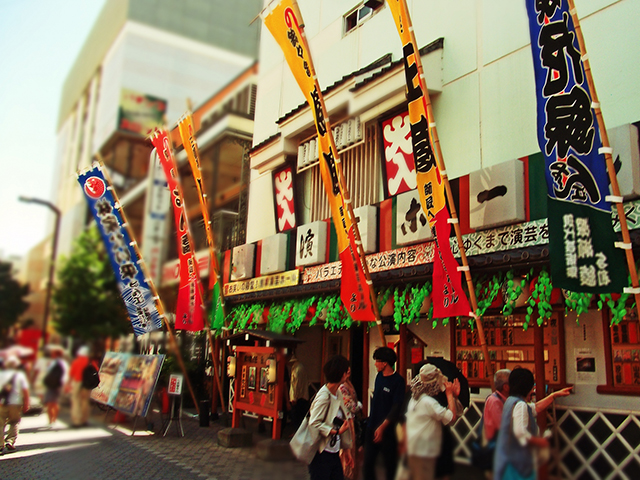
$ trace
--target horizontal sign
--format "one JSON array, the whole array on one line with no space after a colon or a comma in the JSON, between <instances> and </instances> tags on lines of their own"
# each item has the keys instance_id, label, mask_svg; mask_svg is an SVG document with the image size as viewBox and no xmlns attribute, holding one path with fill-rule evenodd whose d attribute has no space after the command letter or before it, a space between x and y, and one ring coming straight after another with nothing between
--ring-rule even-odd
<instances>
[{"instance_id":1,"label":"horizontal sign","mask_svg":"<svg viewBox=\"0 0 640 480\"><path fill-rule=\"evenodd\" d=\"M523 248L538 245L547 244L549 240L548 228L546 219L541 219L519 224L506 226L489 230L471 233L463 236L463 242L467 256L471 256ZM455 238L450 239L452 251L456 257L460 256L457 242Z\"/></svg>"},{"instance_id":2,"label":"horizontal sign","mask_svg":"<svg viewBox=\"0 0 640 480\"><path fill-rule=\"evenodd\" d=\"M294 286L299 284L299 270L292 270L282 273L254 278L246 280L228 283L224 285L224 296L238 295L246 293L261 291Z\"/></svg>"}]
</instances>

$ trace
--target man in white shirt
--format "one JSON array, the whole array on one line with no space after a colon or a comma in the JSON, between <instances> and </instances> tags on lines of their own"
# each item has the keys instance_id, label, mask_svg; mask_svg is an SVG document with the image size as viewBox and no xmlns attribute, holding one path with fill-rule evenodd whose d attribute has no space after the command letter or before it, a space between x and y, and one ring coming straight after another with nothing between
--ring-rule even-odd
<instances>
[{"instance_id":1,"label":"man in white shirt","mask_svg":"<svg viewBox=\"0 0 640 480\"><path fill-rule=\"evenodd\" d=\"M23 371L19 370L21 363L17 357L11 356L4 360L4 370L0 371L0 412L0 432L2 432L2 445L0 445L0 455L13 452L16 450L15 444L18 434L22 412L26 412L29 408L29 390L27 379ZM5 437L5 428L8 423L9 427Z\"/></svg>"}]
</instances>

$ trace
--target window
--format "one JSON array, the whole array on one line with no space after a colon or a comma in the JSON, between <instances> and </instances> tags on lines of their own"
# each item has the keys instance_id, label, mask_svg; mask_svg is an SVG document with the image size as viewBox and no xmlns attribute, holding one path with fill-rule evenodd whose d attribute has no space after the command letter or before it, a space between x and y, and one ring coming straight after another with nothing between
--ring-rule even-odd
<instances>
[{"instance_id":1,"label":"window","mask_svg":"<svg viewBox=\"0 0 640 480\"><path fill-rule=\"evenodd\" d=\"M363 22L372 16L374 12L384 5L384 1L373 0L369 0L344 16L344 33L347 34Z\"/></svg>"},{"instance_id":2,"label":"window","mask_svg":"<svg viewBox=\"0 0 640 480\"><path fill-rule=\"evenodd\" d=\"M364 141L339 153L349 193L353 203L353 208L376 203L380 201L380 181L381 157L378 147L379 137L377 123L367 125L364 129ZM311 190L310 195L311 222L331 217L329 203L324 188L318 164L302 172L308 176L308 184Z\"/></svg>"}]
</instances>

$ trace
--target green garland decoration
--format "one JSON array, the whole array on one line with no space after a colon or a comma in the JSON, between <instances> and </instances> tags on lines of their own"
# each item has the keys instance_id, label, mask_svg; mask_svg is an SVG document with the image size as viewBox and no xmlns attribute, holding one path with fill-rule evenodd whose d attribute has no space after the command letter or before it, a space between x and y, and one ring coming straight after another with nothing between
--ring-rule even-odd
<instances>
[{"instance_id":1,"label":"green garland decoration","mask_svg":"<svg viewBox=\"0 0 640 480\"><path fill-rule=\"evenodd\" d=\"M291 315L291 322L285 326L288 333L295 333L299 329L303 322L306 317L308 311L316 300L316 296L312 296L298 301L294 303L293 309Z\"/></svg>"},{"instance_id":2,"label":"green garland decoration","mask_svg":"<svg viewBox=\"0 0 640 480\"><path fill-rule=\"evenodd\" d=\"M475 286L477 302L478 307L475 314L479 317L482 317L490 306L495 300L500 291L502 280L502 273L498 272L492 276L488 283L483 287L486 282L486 278L481 279L480 281L476 281Z\"/></svg>"},{"instance_id":3,"label":"green garland decoration","mask_svg":"<svg viewBox=\"0 0 640 480\"><path fill-rule=\"evenodd\" d=\"M540 327L544 322L544 320L550 318L552 313L552 307L550 302L551 294L553 288L550 275L544 267L539 274L534 288L530 295L528 302L527 312L525 315L525 321L523 327L527 331L530 320L537 302L538 317L536 322Z\"/></svg>"},{"instance_id":4,"label":"green garland decoration","mask_svg":"<svg viewBox=\"0 0 640 480\"><path fill-rule=\"evenodd\" d=\"M291 316L292 310L294 306L295 300L286 300L280 303L273 303L269 308L269 315L267 321L267 330L281 334L284 330L287 319Z\"/></svg>"},{"instance_id":5,"label":"green garland decoration","mask_svg":"<svg viewBox=\"0 0 640 480\"><path fill-rule=\"evenodd\" d=\"M529 281L532 271L528 272L522 280L520 281L515 280L514 270L509 270L506 274L508 298L506 300L502 312L504 316L508 316L512 314L517 300L521 294L525 286Z\"/></svg>"},{"instance_id":6,"label":"green garland decoration","mask_svg":"<svg viewBox=\"0 0 640 480\"><path fill-rule=\"evenodd\" d=\"M377 297L378 311L381 311L386 304L388 300L393 293L395 288L391 286L388 286L379 292Z\"/></svg>"},{"instance_id":7,"label":"green garland decoration","mask_svg":"<svg viewBox=\"0 0 640 480\"><path fill-rule=\"evenodd\" d=\"M593 297L593 293L581 292L575 292L567 291L565 302L566 306L565 309L565 313L568 313L567 309L571 310L571 311L575 310L577 314L576 321L578 324L580 315L587 312L590 304Z\"/></svg>"}]
</instances>

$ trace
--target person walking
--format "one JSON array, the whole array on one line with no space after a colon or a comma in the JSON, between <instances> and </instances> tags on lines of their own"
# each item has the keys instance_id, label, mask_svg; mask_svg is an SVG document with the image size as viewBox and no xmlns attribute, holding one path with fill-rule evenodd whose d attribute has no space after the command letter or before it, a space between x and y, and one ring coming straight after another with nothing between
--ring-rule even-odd
<instances>
[{"instance_id":1,"label":"person walking","mask_svg":"<svg viewBox=\"0 0 640 480\"><path fill-rule=\"evenodd\" d=\"M29 408L29 387L27 378L24 372L19 369L21 362L16 356L8 356L4 362L4 370L0 371L0 431L2 435L0 447L0 455L13 452L16 450L15 444L19 433L19 425L21 420L22 414L27 412ZM8 429L5 437L5 429L8 424Z\"/></svg>"},{"instance_id":2,"label":"person walking","mask_svg":"<svg viewBox=\"0 0 640 480\"><path fill-rule=\"evenodd\" d=\"M343 454L349 457L352 440L349 428L348 415L339 387L347 378L349 367L349 362L343 355L336 355L327 361L323 368L323 372L327 383L318 391L311 405L309 413L309 427L317 430L321 437L317 452L308 467L311 480L344 480L344 475L339 453L343 449Z\"/></svg>"},{"instance_id":3,"label":"person walking","mask_svg":"<svg viewBox=\"0 0 640 480\"><path fill-rule=\"evenodd\" d=\"M394 369L397 357L393 349L386 347L378 347L373 354L377 373L365 435L364 454L364 480L376 480L375 465L378 454L383 454L386 476L387 480L394 480L398 460L398 444L395 429L402 412L402 408L405 394L405 384L403 379Z\"/></svg>"},{"instance_id":4,"label":"person walking","mask_svg":"<svg viewBox=\"0 0 640 480\"><path fill-rule=\"evenodd\" d=\"M353 461L350 465L348 462L348 457L343 455L342 459L344 475L346 480L357 480L359 476L359 464L362 456L358 454L359 449L357 431L355 426L358 421L361 426L362 412L362 403L358 400L356 391L350 379L351 371L349 367L346 380L341 384L339 388L343 396L343 400L348 414L350 426L349 426L352 438L351 457Z\"/></svg>"},{"instance_id":5,"label":"person walking","mask_svg":"<svg viewBox=\"0 0 640 480\"><path fill-rule=\"evenodd\" d=\"M299 361L295 355L295 351L292 351L288 364L290 371L290 378L289 399L291 407L290 416L294 431L298 429L309 409L309 382L304 365Z\"/></svg>"},{"instance_id":6,"label":"person walking","mask_svg":"<svg viewBox=\"0 0 640 480\"><path fill-rule=\"evenodd\" d=\"M61 347L52 345L47 347L48 354L52 360L47 369L43 381L46 390L44 395L43 402L45 404L49 421L49 426L53 426L57 420L60 411L59 400L63 387L68 382L69 366L63 357L64 351Z\"/></svg>"},{"instance_id":7,"label":"person walking","mask_svg":"<svg viewBox=\"0 0 640 480\"><path fill-rule=\"evenodd\" d=\"M91 390L83 387L83 375L85 368L90 364L89 353L89 347L83 346L78 349L75 360L71 363L69 374L69 378L66 389L71 395L71 427L78 428L88 425L90 401L90 394Z\"/></svg>"},{"instance_id":8,"label":"person walking","mask_svg":"<svg viewBox=\"0 0 640 480\"><path fill-rule=\"evenodd\" d=\"M563 397L569 395L573 387L568 387L552 393L535 404L531 403L534 384L534 376L530 370L523 368L515 368L509 376L509 396L504 404L500 428L498 434L494 462L494 480L525 479L536 479L536 457L538 449L550 447L548 440L538 435L538 429L535 419L538 413L542 412L549 407L556 397Z\"/></svg>"},{"instance_id":9,"label":"person walking","mask_svg":"<svg viewBox=\"0 0 640 480\"><path fill-rule=\"evenodd\" d=\"M435 476L437 459L440 454L442 446L442 425L452 424L456 419L458 410L455 391L459 391L458 380L450 383L437 367L427 363L421 367L419 374L415 376L411 383L411 397L407 409L405 427L406 448L409 468L412 480L433 480ZM443 407L436 398L441 392L445 392L448 407Z\"/></svg>"}]
</instances>

